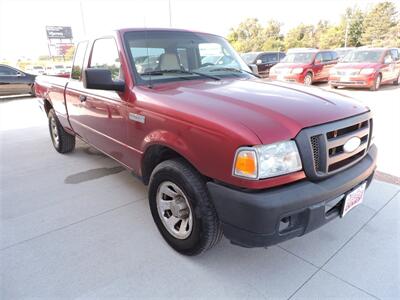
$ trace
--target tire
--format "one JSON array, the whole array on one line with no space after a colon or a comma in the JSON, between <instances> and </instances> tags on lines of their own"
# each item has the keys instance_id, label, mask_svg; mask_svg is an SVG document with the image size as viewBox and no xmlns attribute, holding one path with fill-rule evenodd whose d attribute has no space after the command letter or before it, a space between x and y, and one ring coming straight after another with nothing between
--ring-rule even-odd
<instances>
[{"instance_id":1,"label":"tire","mask_svg":"<svg viewBox=\"0 0 400 300\"><path fill-rule=\"evenodd\" d=\"M370 87L371 92L372 91L376 91L380 88L381 82L382 77L381 74L378 74L378 77L377 75L373 83L373 86Z\"/></svg>"},{"instance_id":2,"label":"tire","mask_svg":"<svg viewBox=\"0 0 400 300\"><path fill-rule=\"evenodd\" d=\"M56 150L60 153L68 153L73 151L75 147L75 136L68 133L64 130L57 117L54 111L54 109L50 109L48 114L48 118L49 130L53 145Z\"/></svg>"},{"instance_id":3,"label":"tire","mask_svg":"<svg viewBox=\"0 0 400 300\"><path fill-rule=\"evenodd\" d=\"M397 80L396 78L393 82L393 85L397 86L400 85L400 71L399 74L397 78Z\"/></svg>"},{"instance_id":4,"label":"tire","mask_svg":"<svg viewBox=\"0 0 400 300\"><path fill-rule=\"evenodd\" d=\"M337 87L339 86L335 85L330 84L330 88L335 89L339 88Z\"/></svg>"},{"instance_id":5,"label":"tire","mask_svg":"<svg viewBox=\"0 0 400 300\"><path fill-rule=\"evenodd\" d=\"M308 72L304 78L304 82L303 80L304 85L308 86L312 85L313 77L312 73L310 72Z\"/></svg>"},{"instance_id":6,"label":"tire","mask_svg":"<svg viewBox=\"0 0 400 300\"><path fill-rule=\"evenodd\" d=\"M156 166L151 175L149 186L149 202L152 215L159 231L165 240L173 249L182 254L190 256L201 254L214 246L222 238L222 228L215 209L207 191L204 178L191 166L185 160L177 158L165 161ZM176 203L182 204L183 201L185 204L176 209ZM177 213L183 211L183 216ZM173 226L167 224L174 224Z\"/></svg>"},{"instance_id":7,"label":"tire","mask_svg":"<svg viewBox=\"0 0 400 300\"><path fill-rule=\"evenodd\" d=\"M35 90L34 84L33 86L32 84L30 94L32 97L36 97Z\"/></svg>"}]
</instances>

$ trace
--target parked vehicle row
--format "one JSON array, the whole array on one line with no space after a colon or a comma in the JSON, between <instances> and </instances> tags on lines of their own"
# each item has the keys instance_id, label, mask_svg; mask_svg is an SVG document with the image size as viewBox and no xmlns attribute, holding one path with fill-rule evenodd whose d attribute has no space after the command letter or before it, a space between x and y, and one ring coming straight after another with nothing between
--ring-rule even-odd
<instances>
[{"instance_id":1,"label":"parked vehicle row","mask_svg":"<svg viewBox=\"0 0 400 300\"><path fill-rule=\"evenodd\" d=\"M316 82L328 82L332 88L343 87L362 87L377 90L383 84L389 84L400 85L400 64L399 49L395 48L341 48L333 50L304 49L299 48L297 49L289 49L282 60L269 69L268 77L273 80L301 83L305 85L310 85ZM249 53L243 55L243 57L251 57Z\"/></svg>"},{"instance_id":2,"label":"parked vehicle row","mask_svg":"<svg viewBox=\"0 0 400 300\"><path fill-rule=\"evenodd\" d=\"M80 42L77 47L70 79L39 75L36 80L36 90L40 104L48 119L50 137L57 152L64 153L73 151L76 138L82 139L127 167L149 187L149 206L155 223L166 242L179 252L186 255L196 255L213 247L223 234L234 244L247 247L263 247L279 243L307 233L338 217L347 217L347 212L361 203L364 192L373 178L378 150L372 141L372 118L370 110L358 102L332 92L296 87L283 83L267 81L257 78L225 39L216 35L179 30L141 29L120 29L112 35L98 36L93 40ZM306 66L320 57L320 64L324 64L326 56L333 61L333 53L309 50L300 55L287 54L285 64L293 64L291 71L294 75L307 74ZM213 61L203 58L216 55L220 57Z\"/></svg>"}]
</instances>

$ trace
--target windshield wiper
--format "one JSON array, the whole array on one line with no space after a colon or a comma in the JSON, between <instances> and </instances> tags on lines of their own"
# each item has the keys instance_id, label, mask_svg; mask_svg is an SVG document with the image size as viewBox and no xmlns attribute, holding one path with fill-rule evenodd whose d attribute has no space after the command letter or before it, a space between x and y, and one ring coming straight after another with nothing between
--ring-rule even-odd
<instances>
[{"instance_id":1,"label":"windshield wiper","mask_svg":"<svg viewBox=\"0 0 400 300\"><path fill-rule=\"evenodd\" d=\"M215 80L222 80L219 77L195 71L189 71L178 69L173 69L171 70L156 70L143 73L139 74L142 75L152 75L156 76L161 75L168 73L174 73L183 74L196 75L206 77Z\"/></svg>"},{"instance_id":2,"label":"windshield wiper","mask_svg":"<svg viewBox=\"0 0 400 300\"><path fill-rule=\"evenodd\" d=\"M218 68L210 69L209 72L220 71L231 71L235 72L246 73L254 76L260 78L260 76L248 71L241 69L234 68L230 67L220 67Z\"/></svg>"}]
</instances>

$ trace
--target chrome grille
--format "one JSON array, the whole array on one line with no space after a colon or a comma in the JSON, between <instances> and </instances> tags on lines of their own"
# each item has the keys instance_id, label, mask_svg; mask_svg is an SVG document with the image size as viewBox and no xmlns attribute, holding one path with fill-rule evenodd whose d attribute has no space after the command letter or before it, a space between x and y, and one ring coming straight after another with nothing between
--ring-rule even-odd
<instances>
[{"instance_id":1,"label":"chrome grille","mask_svg":"<svg viewBox=\"0 0 400 300\"><path fill-rule=\"evenodd\" d=\"M312 179L321 179L334 174L342 170L351 166L364 157L368 150L369 146L372 129L372 120L369 113L347 119L308 128L301 131L296 138L300 153L302 157L305 173ZM346 152L344 149L345 142L354 137L360 138L360 144L353 152Z\"/></svg>"}]
</instances>

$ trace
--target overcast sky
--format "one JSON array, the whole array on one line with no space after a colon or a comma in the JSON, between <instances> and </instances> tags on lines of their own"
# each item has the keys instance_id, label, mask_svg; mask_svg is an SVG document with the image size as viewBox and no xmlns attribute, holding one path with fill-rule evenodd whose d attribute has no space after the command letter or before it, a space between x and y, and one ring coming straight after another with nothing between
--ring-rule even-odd
<instances>
[{"instance_id":1,"label":"overcast sky","mask_svg":"<svg viewBox=\"0 0 400 300\"><path fill-rule=\"evenodd\" d=\"M169 27L169 0L115 0L111 1L75 0L0 0L0 58L16 59L23 56L34 58L48 53L45 25L62 26L71 26L75 42L84 36L84 27L87 35L101 34L113 29L124 27ZM346 7L357 5L363 9L382 1L376 0L286 0L273 1L251 0L171 0L172 24L174 28L192 29L226 36L230 28L236 26L244 19L250 17L257 17L263 25L270 19L275 19L285 24L282 30L286 31L302 22L316 24L321 18L334 23L338 22Z\"/></svg>"}]
</instances>

